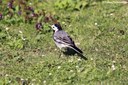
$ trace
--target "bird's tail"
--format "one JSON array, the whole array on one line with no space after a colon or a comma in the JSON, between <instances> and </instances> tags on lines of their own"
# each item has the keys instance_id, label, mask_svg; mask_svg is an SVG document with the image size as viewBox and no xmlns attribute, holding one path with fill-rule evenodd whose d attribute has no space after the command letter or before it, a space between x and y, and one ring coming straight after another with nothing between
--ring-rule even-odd
<instances>
[{"instance_id":1,"label":"bird's tail","mask_svg":"<svg viewBox=\"0 0 128 85\"><path fill-rule=\"evenodd\" d=\"M78 47L74 46L70 47L73 49L78 53L82 54L83 53Z\"/></svg>"},{"instance_id":2,"label":"bird's tail","mask_svg":"<svg viewBox=\"0 0 128 85\"><path fill-rule=\"evenodd\" d=\"M77 52L79 56L85 60L87 60L87 59L84 55L83 57L83 53L78 47L74 46L70 46L70 48Z\"/></svg>"}]
</instances>

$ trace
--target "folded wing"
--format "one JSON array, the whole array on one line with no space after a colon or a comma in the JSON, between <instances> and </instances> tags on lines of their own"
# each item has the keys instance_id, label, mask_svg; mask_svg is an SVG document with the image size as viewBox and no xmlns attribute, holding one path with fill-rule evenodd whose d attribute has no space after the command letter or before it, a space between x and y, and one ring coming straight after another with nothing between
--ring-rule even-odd
<instances>
[{"instance_id":1,"label":"folded wing","mask_svg":"<svg viewBox=\"0 0 128 85\"><path fill-rule=\"evenodd\" d=\"M72 37L68 36L68 34L66 32L62 31L58 31L58 33L55 33L54 38L55 41L61 44L63 44L71 46L75 46L74 41L70 38Z\"/></svg>"}]
</instances>

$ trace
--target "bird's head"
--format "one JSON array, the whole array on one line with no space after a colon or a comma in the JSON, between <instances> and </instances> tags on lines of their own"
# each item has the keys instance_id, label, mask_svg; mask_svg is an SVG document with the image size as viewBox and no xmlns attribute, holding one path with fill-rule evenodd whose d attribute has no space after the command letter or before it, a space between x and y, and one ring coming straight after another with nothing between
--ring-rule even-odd
<instances>
[{"instance_id":1,"label":"bird's head","mask_svg":"<svg viewBox=\"0 0 128 85\"><path fill-rule=\"evenodd\" d=\"M54 24L52 25L51 26L51 27L55 32L63 29L62 28L59 24Z\"/></svg>"}]
</instances>

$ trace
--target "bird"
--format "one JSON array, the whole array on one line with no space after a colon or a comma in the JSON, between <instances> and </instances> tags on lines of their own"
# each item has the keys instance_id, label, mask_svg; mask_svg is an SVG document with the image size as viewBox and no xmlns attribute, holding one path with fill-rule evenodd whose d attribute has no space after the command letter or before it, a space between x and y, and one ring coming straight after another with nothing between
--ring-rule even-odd
<instances>
[{"instance_id":1,"label":"bird","mask_svg":"<svg viewBox=\"0 0 128 85\"><path fill-rule=\"evenodd\" d=\"M88 59L84 56L83 55L83 51L78 48L75 44L71 37L64 31L60 25L61 24L53 24L54 25L51 25L52 30L53 28L53 39L56 45L56 46L60 48L60 50L63 48L69 48L73 50L79 55L80 55L80 57L86 60Z\"/></svg>"}]
</instances>

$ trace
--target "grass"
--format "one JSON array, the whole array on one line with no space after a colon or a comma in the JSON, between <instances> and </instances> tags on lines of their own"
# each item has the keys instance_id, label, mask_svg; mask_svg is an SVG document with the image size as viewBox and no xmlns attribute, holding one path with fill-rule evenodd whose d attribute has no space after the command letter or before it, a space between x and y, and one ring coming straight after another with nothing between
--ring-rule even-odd
<instances>
[{"instance_id":1,"label":"grass","mask_svg":"<svg viewBox=\"0 0 128 85\"><path fill-rule=\"evenodd\" d=\"M59 16L59 21L64 29L73 39L76 43L79 48L81 48L88 59L87 61L79 59L78 55L70 56L63 56L60 58L57 56L59 55L58 50L59 50L55 45L52 39L52 32L46 32L43 30L40 32L36 31L33 24L25 24L19 23L19 25L15 24L10 26L6 25L3 21L0 21L0 37L1 35L0 42L1 40L0 47L0 85L19 85L19 84L23 85L27 84L32 85L127 85L128 83L128 59L127 61L128 55L128 23L127 25L128 19L128 6L124 4L113 4L97 2L96 4L88 7L83 10L77 11L69 11L54 9L51 1L50 3L45 5L52 7L48 10L52 13ZM45 29L51 29L46 27Z\"/></svg>"}]
</instances>

